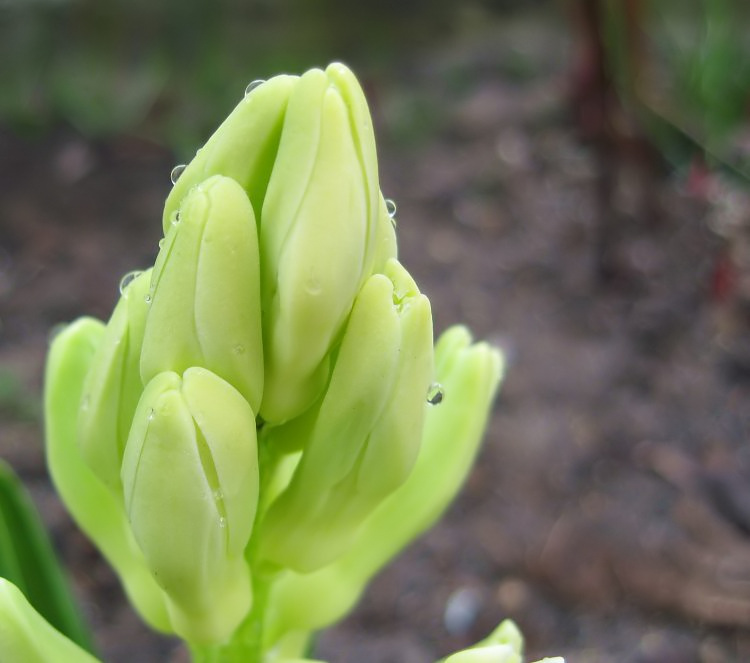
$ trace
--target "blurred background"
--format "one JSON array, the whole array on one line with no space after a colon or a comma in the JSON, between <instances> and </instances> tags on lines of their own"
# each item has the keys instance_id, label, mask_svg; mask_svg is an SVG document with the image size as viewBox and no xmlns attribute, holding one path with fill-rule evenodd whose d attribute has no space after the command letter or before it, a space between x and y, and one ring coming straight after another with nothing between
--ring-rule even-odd
<instances>
[{"instance_id":1,"label":"blurred background","mask_svg":"<svg viewBox=\"0 0 750 663\"><path fill-rule=\"evenodd\" d=\"M742 0L388 0L356 3L333 0L188 1L0 0L0 453L22 474L45 518L107 662L186 660L177 643L148 633L130 611L112 574L65 514L48 483L42 450L41 387L47 340L55 325L85 314L108 318L123 274L153 262L161 232L161 210L173 164L186 162L240 99L249 81L343 60L357 72L371 104L378 138L382 192L396 201L401 258L433 302L437 331L460 320L507 352L508 374L481 457L461 497L438 526L379 576L357 612L318 641L317 656L332 662L426 663L478 640L506 616L515 619L527 636L529 656L563 654L570 663L716 663L750 661L750 6Z\"/></svg>"}]
</instances>

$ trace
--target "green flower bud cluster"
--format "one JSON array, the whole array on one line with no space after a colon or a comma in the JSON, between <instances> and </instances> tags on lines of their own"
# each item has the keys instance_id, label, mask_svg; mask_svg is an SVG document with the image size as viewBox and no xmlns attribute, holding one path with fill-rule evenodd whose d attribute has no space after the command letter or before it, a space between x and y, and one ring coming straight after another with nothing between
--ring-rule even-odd
<instances>
[{"instance_id":1,"label":"green flower bud cluster","mask_svg":"<svg viewBox=\"0 0 750 663\"><path fill-rule=\"evenodd\" d=\"M175 183L163 213L164 236L153 268L124 278L119 302L107 324L85 317L66 327L52 342L46 377L47 452L53 480L73 516L116 569L134 606L153 628L178 634L209 661L242 647L269 660L300 659L310 634L348 613L374 572L437 518L456 493L474 457L502 371L501 355L485 344L474 344L464 327L449 329L433 349L431 306L397 258L393 221L379 188L372 122L361 88L347 67L336 64L298 76L279 76L254 87L187 166L173 172Z\"/></svg>"}]
</instances>

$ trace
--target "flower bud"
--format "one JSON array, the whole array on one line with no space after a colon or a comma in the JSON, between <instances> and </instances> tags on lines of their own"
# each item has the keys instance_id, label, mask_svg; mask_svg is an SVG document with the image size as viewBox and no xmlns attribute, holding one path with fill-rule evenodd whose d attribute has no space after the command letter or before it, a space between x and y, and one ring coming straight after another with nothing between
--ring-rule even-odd
<instances>
[{"instance_id":1,"label":"flower bud","mask_svg":"<svg viewBox=\"0 0 750 663\"><path fill-rule=\"evenodd\" d=\"M487 638L470 648L452 654L438 663L522 663L523 637L515 624L509 620L504 620Z\"/></svg>"},{"instance_id":2,"label":"flower bud","mask_svg":"<svg viewBox=\"0 0 750 663\"><path fill-rule=\"evenodd\" d=\"M312 70L300 77L278 76L252 89L179 176L165 206L164 225L166 234L182 200L205 179L217 174L232 178L246 191L256 216L260 240L265 380L259 417L272 424L280 424L302 414L321 395L330 374L329 354L350 311L354 297L368 276L381 269L387 260L395 256L395 236L378 187L377 161L372 123L364 95L353 73L338 62L324 70Z\"/></svg>"},{"instance_id":3,"label":"flower bud","mask_svg":"<svg viewBox=\"0 0 750 663\"><path fill-rule=\"evenodd\" d=\"M277 563L305 572L320 568L345 551L363 519L391 492L406 479L416 458L421 438L426 394L432 372L432 335L429 303L402 267L394 261L386 270L394 281L383 275L372 275L356 298L324 397L309 418L308 438L301 441L302 456L289 486L271 507L264 521L259 535L261 555ZM270 446L275 442L272 431L267 440Z\"/></svg>"},{"instance_id":4,"label":"flower bud","mask_svg":"<svg viewBox=\"0 0 750 663\"><path fill-rule=\"evenodd\" d=\"M30 604L18 588L6 579L0 577L0 660L9 662L38 663L48 663L52 661L59 663L98 663L96 659L51 626Z\"/></svg>"},{"instance_id":5,"label":"flower bud","mask_svg":"<svg viewBox=\"0 0 750 663\"><path fill-rule=\"evenodd\" d=\"M524 645L523 636L513 621L506 619L486 638L472 647L458 652L443 659L439 663L522 663L522 656ZM565 663L563 658L559 657L541 659L535 663Z\"/></svg>"},{"instance_id":6,"label":"flower bud","mask_svg":"<svg viewBox=\"0 0 750 663\"><path fill-rule=\"evenodd\" d=\"M352 307L353 299L371 272L377 247L379 203L376 156L372 126L364 96L350 71L341 65L331 65L325 72L313 69L301 77L290 97L276 160L268 185L260 222L266 382L260 414L265 421L279 424L300 414L319 397L329 376L328 354Z\"/></svg>"},{"instance_id":7,"label":"flower bud","mask_svg":"<svg viewBox=\"0 0 750 663\"><path fill-rule=\"evenodd\" d=\"M165 597L148 570L141 551L134 538L123 509L122 502L107 488L84 461L77 439L77 416L82 397L83 384L106 334L105 325L91 318L82 318L64 328L53 340L46 363L44 410L47 461L52 479L59 494L78 525L95 544L118 573L130 601L142 616L153 628L166 632L173 632L166 612Z\"/></svg>"},{"instance_id":8,"label":"flower bud","mask_svg":"<svg viewBox=\"0 0 750 663\"><path fill-rule=\"evenodd\" d=\"M200 643L221 642L229 636L249 610L251 601L250 574L243 554L253 528L259 485L254 413L241 394L228 383L206 369L194 367L186 370L182 378L173 372L160 373L148 383L139 402L123 459L122 476L126 513L150 571L169 599L168 608L175 631L188 641Z\"/></svg>"},{"instance_id":9,"label":"flower bud","mask_svg":"<svg viewBox=\"0 0 750 663\"><path fill-rule=\"evenodd\" d=\"M145 299L148 292L151 270L139 274L123 289L121 297L109 321L83 385L83 393L78 414L78 441L83 459L102 482L117 496L121 496L120 465L135 409L143 389L140 377L139 361L148 305Z\"/></svg>"},{"instance_id":10,"label":"flower bud","mask_svg":"<svg viewBox=\"0 0 750 663\"><path fill-rule=\"evenodd\" d=\"M426 396L433 372L432 320L429 300L420 294L416 284L406 270L395 259L386 264L385 273L392 281L394 286L393 299L399 316L401 335L398 366L394 382L387 402L368 438L358 467L356 487L357 494L373 501L379 501L401 485L409 476L419 453L426 409Z\"/></svg>"},{"instance_id":11,"label":"flower bud","mask_svg":"<svg viewBox=\"0 0 750 663\"><path fill-rule=\"evenodd\" d=\"M289 96L299 77L283 75L274 77L256 88L243 99L198 152L179 177L166 201L163 218L163 227L166 235L169 230L174 215L191 189L210 177L219 174L232 178L244 188L257 215L262 205L278 146Z\"/></svg>"},{"instance_id":12,"label":"flower bud","mask_svg":"<svg viewBox=\"0 0 750 663\"><path fill-rule=\"evenodd\" d=\"M439 406L428 406L418 456L413 470L404 483L382 501L357 529L345 552L335 561L311 573L285 572L273 586L269 596L266 639L269 646L289 632L317 630L338 621L352 609L368 582L393 556L434 523L457 493L475 457L502 371L502 358L496 350L483 343L471 345L471 336L464 327L452 327L441 336L435 348L435 376L444 388L445 398Z\"/></svg>"},{"instance_id":13,"label":"flower bud","mask_svg":"<svg viewBox=\"0 0 750 663\"><path fill-rule=\"evenodd\" d=\"M233 179L215 175L194 188L183 201L174 224L167 233L154 268L150 306L144 335L140 367L144 384L163 371L183 372L191 366L203 366L227 381L245 397L253 411L257 412L263 388L263 366L257 234L253 209L243 189Z\"/></svg>"}]
</instances>

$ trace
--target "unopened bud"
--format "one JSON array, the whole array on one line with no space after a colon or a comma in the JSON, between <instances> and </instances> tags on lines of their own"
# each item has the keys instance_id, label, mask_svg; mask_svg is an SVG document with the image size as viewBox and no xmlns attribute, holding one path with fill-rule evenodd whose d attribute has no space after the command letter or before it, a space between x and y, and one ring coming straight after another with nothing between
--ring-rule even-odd
<instances>
[{"instance_id":1,"label":"unopened bud","mask_svg":"<svg viewBox=\"0 0 750 663\"><path fill-rule=\"evenodd\" d=\"M202 366L217 374L237 389L257 413L263 388L263 365L257 232L253 210L243 189L229 177L214 176L196 187L189 193L179 210L179 220L168 232L154 268L150 307L144 336L140 367L144 384L163 371L183 372L191 366Z\"/></svg>"},{"instance_id":2,"label":"unopened bud","mask_svg":"<svg viewBox=\"0 0 750 663\"><path fill-rule=\"evenodd\" d=\"M195 642L220 642L230 635L250 608L251 590L249 569L244 559L244 551L253 528L259 485L254 414L240 393L225 381L203 368L190 368L181 377L172 372L161 373L149 382L138 405L123 461L122 474L126 510L135 536L154 577L169 599L168 607L175 631L185 639Z\"/></svg>"}]
</instances>

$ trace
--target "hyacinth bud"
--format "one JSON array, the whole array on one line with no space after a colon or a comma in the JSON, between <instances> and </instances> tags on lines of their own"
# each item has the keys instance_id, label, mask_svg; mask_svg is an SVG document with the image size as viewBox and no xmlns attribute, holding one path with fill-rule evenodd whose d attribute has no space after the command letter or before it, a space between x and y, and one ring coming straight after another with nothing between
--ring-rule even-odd
<instances>
[{"instance_id":1,"label":"hyacinth bud","mask_svg":"<svg viewBox=\"0 0 750 663\"><path fill-rule=\"evenodd\" d=\"M120 466L135 409L143 389L139 370L140 352L148 309L146 299L151 273L150 269L137 275L128 283L123 282L121 297L109 321L84 383L78 418L78 442L84 460L101 481L116 495L121 495Z\"/></svg>"},{"instance_id":2,"label":"hyacinth bud","mask_svg":"<svg viewBox=\"0 0 750 663\"><path fill-rule=\"evenodd\" d=\"M281 75L273 78L249 92L208 140L180 175L166 201L163 218L164 234L168 233L174 215L191 189L212 176L219 174L232 178L244 188L257 215L262 206L280 140L283 122L290 93L298 80L298 76Z\"/></svg>"},{"instance_id":3,"label":"hyacinth bud","mask_svg":"<svg viewBox=\"0 0 750 663\"><path fill-rule=\"evenodd\" d=\"M515 624L509 620L504 620L487 638L470 648L454 653L438 663L522 663L523 637Z\"/></svg>"},{"instance_id":4,"label":"hyacinth bud","mask_svg":"<svg viewBox=\"0 0 750 663\"><path fill-rule=\"evenodd\" d=\"M55 629L32 607L18 588L4 578L0 578L0 660L9 662L38 663L98 663L96 659Z\"/></svg>"},{"instance_id":5,"label":"hyacinth bud","mask_svg":"<svg viewBox=\"0 0 750 663\"><path fill-rule=\"evenodd\" d=\"M204 180L218 174L231 178L245 190L255 214L259 234L265 368L265 382L259 416L268 423L279 424L298 416L320 396L330 374L330 352L351 309L354 297L368 277L396 255L395 236L378 187L377 160L372 123L364 95L353 73L337 62L323 71L315 68L300 77L278 76L251 90L179 176L165 206L164 227L168 237L172 221L186 196Z\"/></svg>"},{"instance_id":6,"label":"hyacinth bud","mask_svg":"<svg viewBox=\"0 0 750 663\"><path fill-rule=\"evenodd\" d=\"M400 264L393 260L386 268L387 275L378 274L370 277L356 298L324 397L314 410L306 428L294 427L294 431L310 435L301 441L302 456L288 487L270 508L259 533L261 557L303 572L312 571L330 562L345 551L362 521L382 500L408 477L418 453L425 408L425 397L432 374L432 329L429 303ZM274 445L274 436L269 434L268 445Z\"/></svg>"},{"instance_id":7,"label":"hyacinth bud","mask_svg":"<svg viewBox=\"0 0 750 663\"><path fill-rule=\"evenodd\" d=\"M45 429L47 462L56 489L78 525L97 546L118 573L131 602L141 615L152 627L165 632L173 632L166 610L164 594L155 582L147 567L142 552L135 541L121 502L104 484L84 461L77 439L77 419L86 377L92 368L93 361L107 333L103 324L91 318L81 318L66 327L54 338L48 356L45 374Z\"/></svg>"},{"instance_id":8,"label":"hyacinth bud","mask_svg":"<svg viewBox=\"0 0 750 663\"><path fill-rule=\"evenodd\" d=\"M191 366L202 366L222 377L242 394L256 413L259 407L263 388L263 356L261 326L258 243L254 212L245 192L233 179L215 175L192 189L176 212L154 267L149 311L144 334L140 367L144 384L163 371L183 372Z\"/></svg>"},{"instance_id":9,"label":"hyacinth bud","mask_svg":"<svg viewBox=\"0 0 750 663\"><path fill-rule=\"evenodd\" d=\"M122 475L126 511L136 539L154 577L168 598L168 608L175 631L187 640L199 643L221 642L229 636L249 610L251 602L250 571L244 559L244 550L250 538L258 499L259 478L254 414L242 395L228 383L206 369L194 367L187 370L182 377L172 372L160 373L148 383L138 404L123 460Z\"/></svg>"},{"instance_id":10,"label":"hyacinth bud","mask_svg":"<svg viewBox=\"0 0 750 663\"><path fill-rule=\"evenodd\" d=\"M329 376L329 351L350 311L353 299L372 270L378 228L379 198L376 155L371 122L363 94L351 72L341 65L330 65L326 71L312 70L301 77L290 96L277 157L264 201L260 226L266 369L266 386L260 415L266 420L278 424L300 414L320 395Z\"/></svg>"},{"instance_id":11,"label":"hyacinth bud","mask_svg":"<svg viewBox=\"0 0 750 663\"><path fill-rule=\"evenodd\" d=\"M517 626L510 620L504 620L488 637L470 648L458 652L437 663L522 663L522 656L524 645L523 637ZM565 663L562 657L545 658L535 663Z\"/></svg>"},{"instance_id":12,"label":"hyacinth bud","mask_svg":"<svg viewBox=\"0 0 750 663\"><path fill-rule=\"evenodd\" d=\"M498 351L484 343L472 344L469 332L463 327L453 327L442 334L435 347L435 376L444 390L445 400L437 406L428 406L418 456L413 470L404 483L378 505L357 530L347 550L335 561L311 573L285 572L272 588L268 604L266 643L269 647L289 633L314 631L338 621L353 608L370 579L394 556L410 542L435 522L455 496L467 475L477 451L489 414L492 401L502 375L502 359Z\"/></svg>"}]
</instances>

